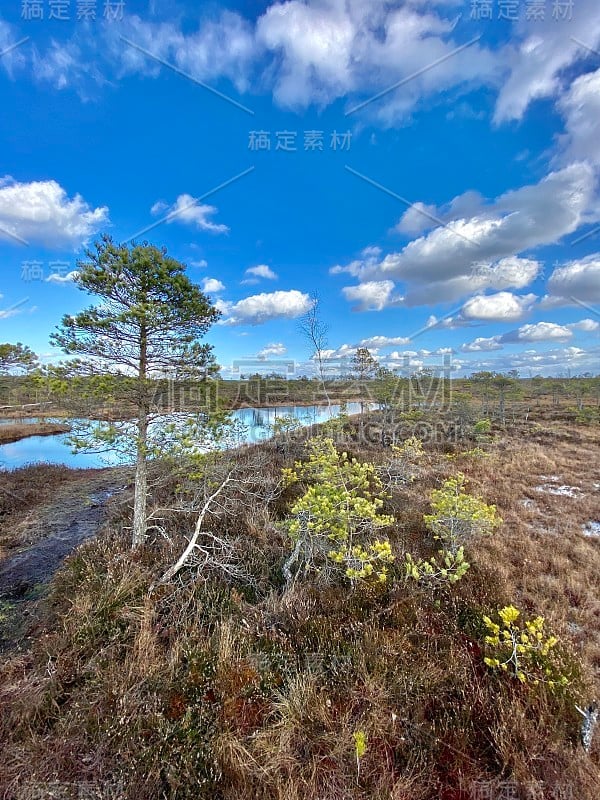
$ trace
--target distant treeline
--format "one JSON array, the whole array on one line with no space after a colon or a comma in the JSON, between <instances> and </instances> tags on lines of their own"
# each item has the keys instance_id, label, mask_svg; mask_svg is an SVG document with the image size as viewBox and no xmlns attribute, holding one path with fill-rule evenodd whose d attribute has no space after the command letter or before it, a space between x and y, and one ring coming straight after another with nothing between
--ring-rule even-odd
<instances>
[{"instance_id":1,"label":"distant treeline","mask_svg":"<svg viewBox=\"0 0 600 800\"><path fill-rule=\"evenodd\" d=\"M521 378L513 374L477 373L465 378L440 377L426 372L404 377L382 371L377 376L367 378L349 377L327 379L324 386L319 378L285 378L273 375L242 376L238 379L209 378L197 381L159 379L150 381L153 391L153 411L157 413L173 411L229 410L241 407L331 404L338 405L357 401L408 410L419 408L476 404L483 416L499 408L502 414L507 404L516 403L537 407L577 408L600 407L600 377L591 375L555 378L534 377ZM128 382L129 378L109 378L105 376L68 376L42 373L22 376L3 376L0 380L0 415L35 404L49 417L61 412L110 417L126 415L130 410L110 403L115 381ZM34 405L24 410L33 415L37 409Z\"/></svg>"}]
</instances>

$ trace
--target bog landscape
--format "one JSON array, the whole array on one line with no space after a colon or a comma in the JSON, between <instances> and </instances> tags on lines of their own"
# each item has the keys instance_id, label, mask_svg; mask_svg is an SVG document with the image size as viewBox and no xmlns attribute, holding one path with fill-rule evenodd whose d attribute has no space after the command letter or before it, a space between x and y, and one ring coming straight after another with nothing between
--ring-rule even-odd
<instances>
[{"instance_id":1,"label":"bog landscape","mask_svg":"<svg viewBox=\"0 0 600 800\"><path fill-rule=\"evenodd\" d=\"M4 157L0 180L0 736L0 800L597 800L600 792L600 175L600 11L594 2L513 2L302 0L266 3L59 2L20 3L0 16L0 85L7 115L0 123Z\"/></svg>"}]
</instances>

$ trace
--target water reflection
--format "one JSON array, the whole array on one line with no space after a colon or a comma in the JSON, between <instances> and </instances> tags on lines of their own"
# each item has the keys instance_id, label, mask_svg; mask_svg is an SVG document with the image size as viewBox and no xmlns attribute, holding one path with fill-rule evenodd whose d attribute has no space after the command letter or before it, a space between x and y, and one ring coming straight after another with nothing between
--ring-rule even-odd
<instances>
[{"instance_id":1,"label":"water reflection","mask_svg":"<svg viewBox=\"0 0 600 800\"><path fill-rule=\"evenodd\" d=\"M108 451L101 454L93 453L73 453L67 441L67 433L43 437L39 436L28 437L17 442L0 446L0 469L13 469L36 463L59 464L74 468L99 468L123 463L115 452ZM272 432L271 427L278 417L292 417L304 425L323 422L339 413L340 405L332 405L331 410L326 406L291 406L263 408L243 408L233 412L233 417L241 422L247 429L246 442L256 442L268 439ZM348 403L347 414L359 413L360 403Z\"/></svg>"}]
</instances>

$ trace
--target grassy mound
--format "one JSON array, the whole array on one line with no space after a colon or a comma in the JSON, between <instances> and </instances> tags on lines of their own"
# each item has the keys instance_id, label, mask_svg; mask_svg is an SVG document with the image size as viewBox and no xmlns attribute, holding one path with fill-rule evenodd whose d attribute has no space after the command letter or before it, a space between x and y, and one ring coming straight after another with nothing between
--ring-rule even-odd
<instances>
[{"instance_id":1,"label":"grassy mound","mask_svg":"<svg viewBox=\"0 0 600 800\"><path fill-rule=\"evenodd\" d=\"M488 445L488 454L445 456L440 447L428 452L426 470L393 490L383 510L396 518L387 535L395 552L429 557L436 547L423 522L430 492L459 466L479 492L497 505L506 523L498 533L470 548L471 569L456 585L434 590L406 578L400 556L383 585L316 584L300 580L285 588L281 570L292 546L280 524L297 495L288 488L264 505L226 505L207 525L235 543L245 580L193 566L184 568L170 584L158 580L184 548L191 521L180 509L181 487L176 480L164 480L154 496L156 528L147 546L133 554L128 547L128 510L123 507L100 538L81 547L55 578L48 601L52 620L29 652L16 654L1 667L0 716L0 798L85 797L134 799L179 798L238 800L331 800L369 798L468 800L484 797L596 798L599 775L598 747L587 755L579 744L580 717L574 705L589 702L597 689L597 606L593 606L600 559L597 544L581 538L573 513L560 538L534 524L534 511L521 501L535 496L536 471L573 467L582 486L591 474L585 447L597 448L596 433L584 432L576 452L567 440L550 455L520 433ZM490 670L484 662L486 628L482 616L513 602L530 614L543 613L561 639L571 684L555 691ZM291 466L299 450L267 444L242 456L257 485L276 482L283 466ZM543 495L555 522L558 505L573 498ZM590 635L582 648L571 624ZM387 455L370 451L367 458L383 462ZM517 453L528 466L516 471ZM353 456L366 456L355 442Z\"/></svg>"}]
</instances>

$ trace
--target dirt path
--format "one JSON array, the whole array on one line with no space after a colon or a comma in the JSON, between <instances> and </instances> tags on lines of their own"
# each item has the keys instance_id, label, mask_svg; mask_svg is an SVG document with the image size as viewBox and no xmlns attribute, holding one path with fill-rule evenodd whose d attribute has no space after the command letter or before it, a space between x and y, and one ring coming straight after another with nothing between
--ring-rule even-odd
<instances>
[{"instance_id":1,"label":"dirt path","mask_svg":"<svg viewBox=\"0 0 600 800\"><path fill-rule=\"evenodd\" d=\"M21 544L18 551L10 553L0 564L0 601L19 601L39 592L39 587L48 582L65 557L83 542L97 533L106 517L106 503L113 495L123 490L127 479L123 470L115 469L96 473L87 480L81 479L58 488L50 502L34 509L19 525L18 539Z\"/></svg>"}]
</instances>

